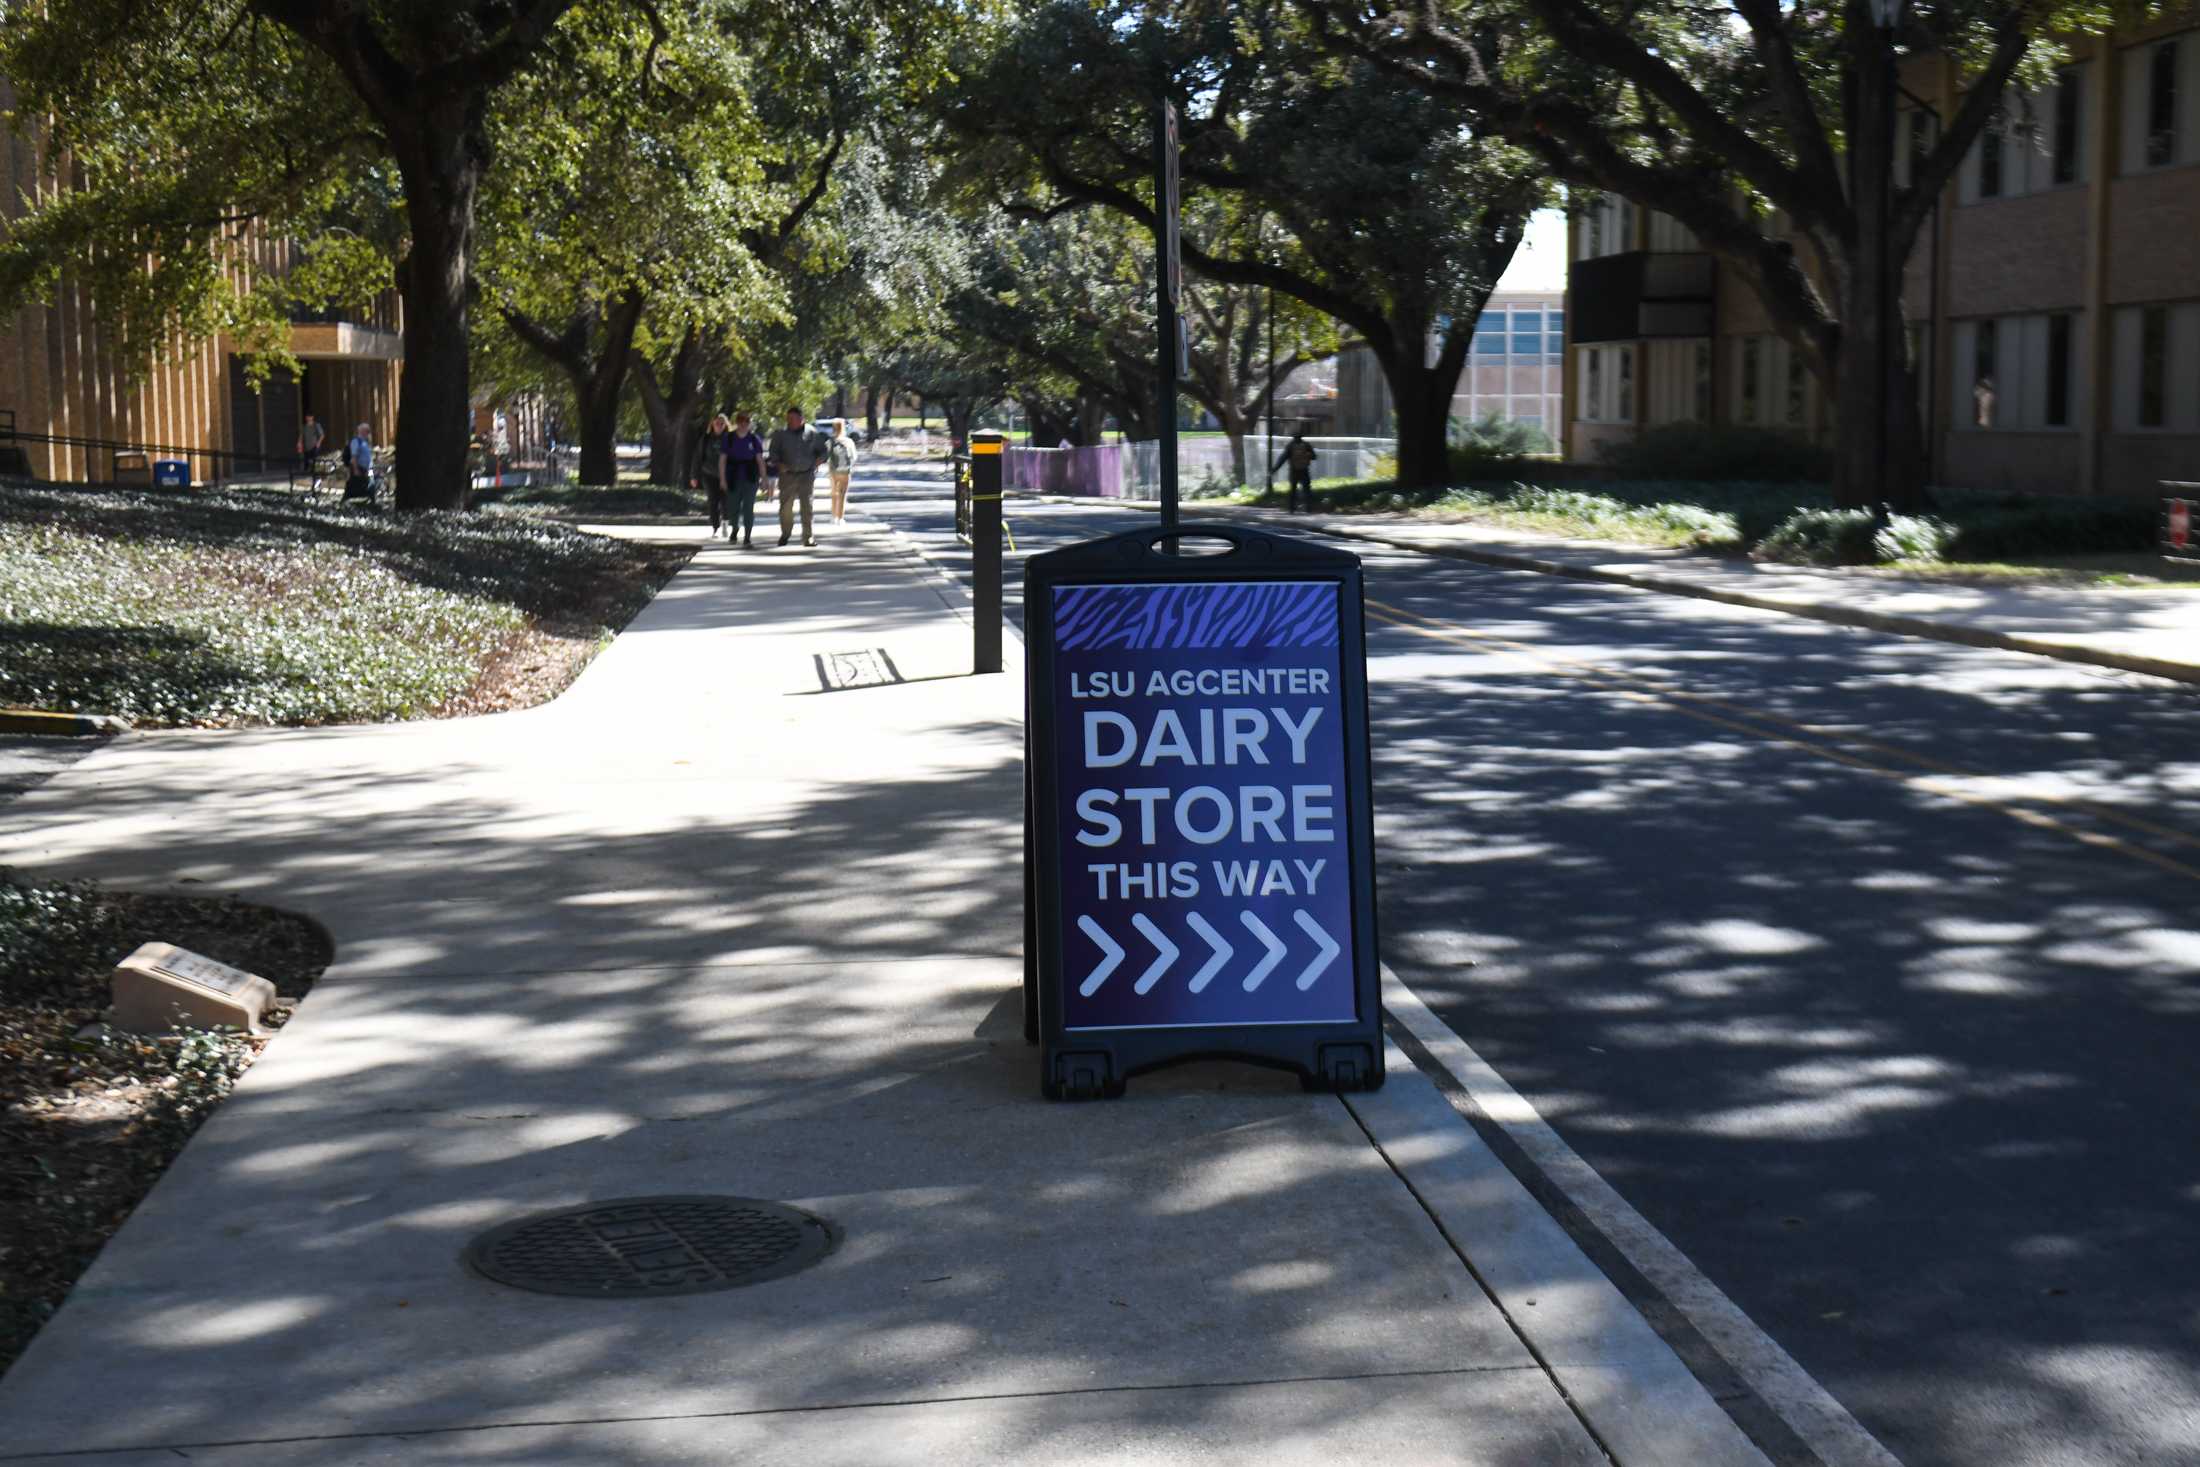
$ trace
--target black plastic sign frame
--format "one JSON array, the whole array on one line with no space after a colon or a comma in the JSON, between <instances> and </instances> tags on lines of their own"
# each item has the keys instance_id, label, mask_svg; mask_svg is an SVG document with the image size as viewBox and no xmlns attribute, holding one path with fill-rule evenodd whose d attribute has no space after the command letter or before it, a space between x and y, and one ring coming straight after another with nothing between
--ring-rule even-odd
<instances>
[{"instance_id":1,"label":"black plastic sign frame","mask_svg":"<svg viewBox=\"0 0 2200 1467\"><path fill-rule=\"evenodd\" d=\"M1361 569L1352 553L1233 525L1187 524L1172 532L1144 529L1031 557L1025 571L1028 678L1027 761L1027 1032L1042 1045L1042 1090L1050 1099L1119 1096L1129 1075L1185 1059L1230 1058L1295 1070L1311 1090L1372 1090L1383 1083Z\"/></svg>"}]
</instances>

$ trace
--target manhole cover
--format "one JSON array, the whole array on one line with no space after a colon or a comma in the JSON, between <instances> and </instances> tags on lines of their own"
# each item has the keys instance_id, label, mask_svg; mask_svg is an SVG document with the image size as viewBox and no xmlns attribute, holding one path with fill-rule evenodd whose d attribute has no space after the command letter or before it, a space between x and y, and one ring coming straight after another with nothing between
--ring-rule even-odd
<instances>
[{"instance_id":1,"label":"manhole cover","mask_svg":"<svg viewBox=\"0 0 2200 1467\"><path fill-rule=\"evenodd\" d=\"M464 1251L467 1264L491 1280L535 1292L585 1297L647 1297L723 1290L789 1274L821 1259L838 1241L830 1225L813 1215L773 1202L734 1197L664 1196L619 1199L517 1219L479 1236Z\"/></svg>"}]
</instances>

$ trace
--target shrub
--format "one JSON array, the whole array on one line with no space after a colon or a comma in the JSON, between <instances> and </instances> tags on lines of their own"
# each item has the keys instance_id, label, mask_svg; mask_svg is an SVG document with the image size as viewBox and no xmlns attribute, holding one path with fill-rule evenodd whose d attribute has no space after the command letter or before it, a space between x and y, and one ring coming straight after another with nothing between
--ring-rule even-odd
<instances>
[{"instance_id":1,"label":"shrub","mask_svg":"<svg viewBox=\"0 0 2200 1467\"><path fill-rule=\"evenodd\" d=\"M1949 560L1994 561L2042 555L2142 551L2152 548L2157 536L2158 506L2149 500L2110 500L2055 496L1991 495L1949 491L1940 494L1952 531L1946 553Z\"/></svg>"},{"instance_id":2,"label":"shrub","mask_svg":"<svg viewBox=\"0 0 2200 1467\"><path fill-rule=\"evenodd\" d=\"M1876 559L1881 562L1902 561L1935 562L1944 560L1955 531L1947 521L1931 517L1894 515L1875 535L1873 545Z\"/></svg>"},{"instance_id":3,"label":"shrub","mask_svg":"<svg viewBox=\"0 0 2200 1467\"><path fill-rule=\"evenodd\" d=\"M1802 434L1783 429L1691 423L1670 423L1647 428L1640 433L1605 444L1599 456L1622 477L1638 479L1732 480L1788 482L1826 479L1831 469L1828 454Z\"/></svg>"},{"instance_id":4,"label":"shrub","mask_svg":"<svg viewBox=\"0 0 2200 1467\"><path fill-rule=\"evenodd\" d=\"M1762 559L1788 563L1827 566L1872 564L1876 559L1875 537L1877 528L1870 511L1859 509L1814 509L1797 511L1786 518L1757 544L1754 553Z\"/></svg>"},{"instance_id":5,"label":"shrub","mask_svg":"<svg viewBox=\"0 0 2200 1467\"><path fill-rule=\"evenodd\" d=\"M1447 431L1449 446L1447 453L1448 476L1454 483L1513 479L1531 471L1532 459L1556 453L1556 445L1539 426L1514 420L1493 410L1476 421L1451 418Z\"/></svg>"}]
</instances>

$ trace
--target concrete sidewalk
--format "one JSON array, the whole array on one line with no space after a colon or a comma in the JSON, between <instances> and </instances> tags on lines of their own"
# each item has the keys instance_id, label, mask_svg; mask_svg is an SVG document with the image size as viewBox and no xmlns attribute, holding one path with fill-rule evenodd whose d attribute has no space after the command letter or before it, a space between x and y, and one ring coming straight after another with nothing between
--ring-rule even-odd
<instances>
[{"instance_id":1,"label":"concrete sidewalk","mask_svg":"<svg viewBox=\"0 0 2200 1467\"><path fill-rule=\"evenodd\" d=\"M1568 539L1465 523L1441 523L1401 514L1291 516L1280 511L1187 501L1185 516L1243 517L1358 541L1515 569L1735 604L1884 632L2008 650L2200 684L2200 588L2004 587L1863 574L1708 556L1686 550ZM1156 509L1156 501L1129 501Z\"/></svg>"},{"instance_id":2,"label":"concrete sidewalk","mask_svg":"<svg viewBox=\"0 0 2200 1467\"><path fill-rule=\"evenodd\" d=\"M294 1019L126 1225L0 1387L0 1460L234 1464L1147 1462L1754 1463L1764 1460L1665 1346L1400 1054L1385 1092L1346 1103L1260 1071L1212 1064L1139 1080L1114 1104L1048 1105L1019 1029L1021 674L968 678L969 629L886 532L827 526L818 552L754 554L708 545L562 699L529 713L399 727L123 737L0 810L0 864L134 888L226 892L310 913L331 928L338 959ZM844 1241L814 1269L731 1292L621 1302L526 1294L471 1275L459 1252L481 1230L534 1211L643 1194L728 1193L793 1202L836 1223Z\"/></svg>"}]
</instances>

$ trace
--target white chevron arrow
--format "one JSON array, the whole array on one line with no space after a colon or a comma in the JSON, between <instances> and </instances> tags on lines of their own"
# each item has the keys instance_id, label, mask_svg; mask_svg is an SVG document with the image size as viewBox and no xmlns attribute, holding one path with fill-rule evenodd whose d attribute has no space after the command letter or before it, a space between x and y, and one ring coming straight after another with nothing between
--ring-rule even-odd
<instances>
[{"instance_id":1,"label":"white chevron arrow","mask_svg":"<svg viewBox=\"0 0 2200 1467\"><path fill-rule=\"evenodd\" d=\"M1249 911L1241 913L1241 923L1267 947L1267 954L1245 978L1243 986L1246 992L1255 991L1286 954L1287 948L1260 919Z\"/></svg>"},{"instance_id":2,"label":"white chevron arrow","mask_svg":"<svg viewBox=\"0 0 2200 1467\"><path fill-rule=\"evenodd\" d=\"M1214 953L1189 981L1189 992L1196 994L1201 992L1234 953L1234 948L1197 912L1187 914L1187 922L1200 937L1209 943Z\"/></svg>"},{"instance_id":3,"label":"white chevron arrow","mask_svg":"<svg viewBox=\"0 0 2200 1467\"><path fill-rule=\"evenodd\" d=\"M1294 920L1301 929L1314 939L1321 949L1297 978L1295 986L1302 991L1308 989L1336 958L1341 950L1340 946L1303 908L1294 911Z\"/></svg>"},{"instance_id":4,"label":"white chevron arrow","mask_svg":"<svg viewBox=\"0 0 2200 1467\"><path fill-rule=\"evenodd\" d=\"M1163 932L1143 914L1133 914L1131 925L1157 949L1157 957L1134 983L1134 992L1142 996L1149 991L1179 955L1179 948L1165 936Z\"/></svg>"},{"instance_id":5,"label":"white chevron arrow","mask_svg":"<svg viewBox=\"0 0 2200 1467\"><path fill-rule=\"evenodd\" d=\"M1124 949L1114 942L1094 919L1087 915L1082 915L1077 919L1080 930L1103 950L1104 956L1081 983L1079 989L1080 995L1089 998L1098 990L1125 956Z\"/></svg>"}]
</instances>

